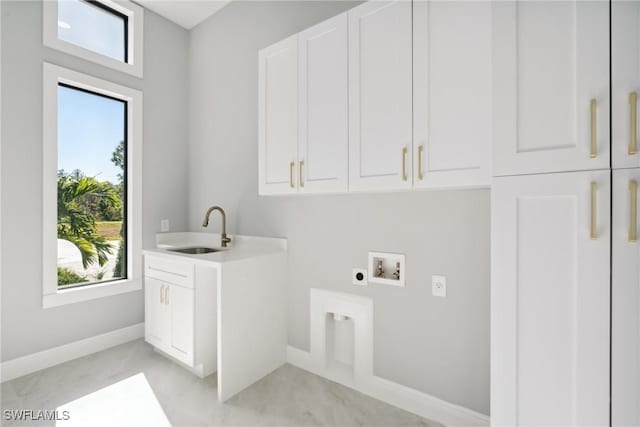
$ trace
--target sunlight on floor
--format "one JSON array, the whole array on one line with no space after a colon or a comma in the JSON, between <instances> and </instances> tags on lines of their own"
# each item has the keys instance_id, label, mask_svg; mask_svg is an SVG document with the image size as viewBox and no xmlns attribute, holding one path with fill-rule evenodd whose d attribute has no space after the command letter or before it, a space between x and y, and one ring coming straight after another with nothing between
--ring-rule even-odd
<instances>
[{"instance_id":1,"label":"sunlight on floor","mask_svg":"<svg viewBox=\"0 0 640 427\"><path fill-rule=\"evenodd\" d=\"M67 427L76 426L81 427L90 426L141 426L170 427L171 425L146 378L144 374L140 373L58 407L57 410L60 415L64 411L69 411L70 419L65 421L58 421L55 426Z\"/></svg>"}]
</instances>

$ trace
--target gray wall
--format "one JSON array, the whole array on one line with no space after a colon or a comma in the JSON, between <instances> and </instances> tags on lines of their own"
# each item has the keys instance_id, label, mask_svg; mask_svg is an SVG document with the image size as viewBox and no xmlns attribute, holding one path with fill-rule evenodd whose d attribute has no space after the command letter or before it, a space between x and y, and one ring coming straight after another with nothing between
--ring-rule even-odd
<instances>
[{"instance_id":1,"label":"gray wall","mask_svg":"<svg viewBox=\"0 0 640 427\"><path fill-rule=\"evenodd\" d=\"M489 190L334 195L330 196L258 197L257 156L257 50L354 6L349 2L242 2L232 3L191 31L190 63L189 222L191 230L201 230L202 217L208 205L219 204L229 211L229 230L236 233L288 237L290 247L290 283L288 307L289 344L304 350L309 350L309 289L314 287L338 290L373 297L375 306L375 374L484 413L489 414ZM368 249L406 253L407 285L404 289L374 285L364 288L351 285L351 267L365 267ZM448 278L448 298L431 297L431 274L445 274ZM218 231L217 219L211 231Z\"/></svg>"},{"instance_id":2,"label":"gray wall","mask_svg":"<svg viewBox=\"0 0 640 427\"><path fill-rule=\"evenodd\" d=\"M2 217L2 340L0 360L4 361L141 322L144 316L142 292L129 293L55 308L42 309L42 266L41 253L42 231L42 64L43 60L142 90L144 94L144 163L143 230L144 246L152 246L161 218L169 218L175 230L187 228L187 122L188 32L151 12L145 12L144 79L138 79L44 47L42 43L42 6L40 2L25 1L13 2L3 1L2 14Z\"/></svg>"}]
</instances>

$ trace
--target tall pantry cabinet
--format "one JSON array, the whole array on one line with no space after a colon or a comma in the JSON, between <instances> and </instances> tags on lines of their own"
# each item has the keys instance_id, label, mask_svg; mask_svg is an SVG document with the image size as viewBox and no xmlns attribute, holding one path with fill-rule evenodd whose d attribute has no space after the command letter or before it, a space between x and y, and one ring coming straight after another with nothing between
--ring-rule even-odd
<instances>
[{"instance_id":1,"label":"tall pantry cabinet","mask_svg":"<svg viewBox=\"0 0 640 427\"><path fill-rule=\"evenodd\" d=\"M640 2L613 1L611 6L612 22L611 36L612 82L612 165L613 169L612 186L613 203L612 254L612 295L611 340L612 344L611 387L611 420L613 426L640 426L640 244L638 240L638 220L640 172L640 154L638 150L638 94L640 90Z\"/></svg>"},{"instance_id":2,"label":"tall pantry cabinet","mask_svg":"<svg viewBox=\"0 0 640 427\"><path fill-rule=\"evenodd\" d=\"M492 424L497 425L607 425L640 425L640 246L637 239L640 161L637 149L637 94L640 88L640 2L607 2L574 2L520 2L494 3L494 178L492 188ZM609 89L609 40L611 44L611 89ZM611 41L609 37L609 13L611 13Z\"/></svg>"},{"instance_id":3,"label":"tall pantry cabinet","mask_svg":"<svg viewBox=\"0 0 640 427\"><path fill-rule=\"evenodd\" d=\"M632 194L634 172L613 170L619 164L631 165L638 160L622 155L638 131L633 126L629 93L637 89L638 74L623 67L620 78L613 59L613 89L609 82L609 1L493 2L494 143L492 197L492 370L491 415L493 425L578 425L607 426L612 418L614 425L638 423L637 412L640 406L638 356L639 337L638 268L640 253L635 242L629 242L638 202ZM634 44L637 59L637 23L616 31L625 32L624 48ZM621 420L625 410L631 418ZM614 116L609 124L610 107ZM634 21L625 12L624 19Z\"/></svg>"}]
</instances>

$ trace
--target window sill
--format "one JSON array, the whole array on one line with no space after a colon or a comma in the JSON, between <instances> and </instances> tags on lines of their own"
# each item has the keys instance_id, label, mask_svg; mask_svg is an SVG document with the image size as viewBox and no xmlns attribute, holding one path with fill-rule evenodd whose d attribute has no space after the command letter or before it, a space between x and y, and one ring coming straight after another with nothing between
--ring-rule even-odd
<instances>
[{"instance_id":1,"label":"window sill","mask_svg":"<svg viewBox=\"0 0 640 427\"><path fill-rule=\"evenodd\" d=\"M87 286L61 290L53 294L43 295L43 308L48 308L106 297L124 293L137 291L142 289L142 278L138 279L130 279Z\"/></svg>"}]
</instances>

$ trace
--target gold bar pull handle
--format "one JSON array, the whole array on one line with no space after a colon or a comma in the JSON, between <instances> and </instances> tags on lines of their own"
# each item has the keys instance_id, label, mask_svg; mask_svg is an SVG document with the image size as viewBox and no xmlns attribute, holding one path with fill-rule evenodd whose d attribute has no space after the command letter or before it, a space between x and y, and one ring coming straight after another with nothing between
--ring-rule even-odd
<instances>
[{"instance_id":1,"label":"gold bar pull handle","mask_svg":"<svg viewBox=\"0 0 640 427\"><path fill-rule=\"evenodd\" d=\"M169 285L166 285L165 290L165 294L164 298L165 300L165 305L169 305L169 294L170 288L169 290Z\"/></svg>"},{"instance_id":2,"label":"gold bar pull handle","mask_svg":"<svg viewBox=\"0 0 640 427\"><path fill-rule=\"evenodd\" d=\"M629 94L630 114L630 140L628 150L628 155L633 155L637 154L637 97L637 92L633 92Z\"/></svg>"},{"instance_id":3,"label":"gold bar pull handle","mask_svg":"<svg viewBox=\"0 0 640 427\"><path fill-rule=\"evenodd\" d=\"M165 285L162 285L160 291L160 303L163 304L164 304L164 293Z\"/></svg>"},{"instance_id":4,"label":"gold bar pull handle","mask_svg":"<svg viewBox=\"0 0 640 427\"><path fill-rule=\"evenodd\" d=\"M418 178L419 180L423 180L424 178L422 162L423 153L424 149L423 145L419 145L421 146L418 146L418 154L417 152L418 160Z\"/></svg>"},{"instance_id":5,"label":"gold bar pull handle","mask_svg":"<svg viewBox=\"0 0 640 427\"><path fill-rule=\"evenodd\" d=\"M633 180L629 182L630 200L630 217L629 240L631 242L636 242L638 239L638 181Z\"/></svg>"},{"instance_id":6,"label":"gold bar pull handle","mask_svg":"<svg viewBox=\"0 0 640 427\"><path fill-rule=\"evenodd\" d=\"M304 188L304 180L303 176L304 160L301 160L299 163L299 183L300 187Z\"/></svg>"},{"instance_id":7,"label":"gold bar pull handle","mask_svg":"<svg viewBox=\"0 0 640 427\"><path fill-rule=\"evenodd\" d=\"M294 173L295 163L296 162L292 161L290 163L290 186L291 188L295 188L294 177Z\"/></svg>"},{"instance_id":8,"label":"gold bar pull handle","mask_svg":"<svg viewBox=\"0 0 640 427\"><path fill-rule=\"evenodd\" d=\"M590 158L597 158L597 124L596 126L597 118L597 103L596 99L591 99L590 104L590 115L591 133L591 137Z\"/></svg>"},{"instance_id":9,"label":"gold bar pull handle","mask_svg":"<svg viewBox=\"0 0 640 427\"><path fill-rule=\"evenodd\" d=\"M597 184L594 180L591 183L591 194L590 209L591 213L590 236L590 240L597 240L598 236L597 235Z\"/></svg>"},{"instance_id":10,"label":"gold bar pull handle","mask_svg":"<svg viewBox=\"0 0 640 427\"><path fill-rule=\"evenodd\" d=\"M402 149L402 179L403 181L407 181L408 178L407 173L406 167L407 157L407 149L408 148L404 147Z\"/></svg>"}]
</instances>

